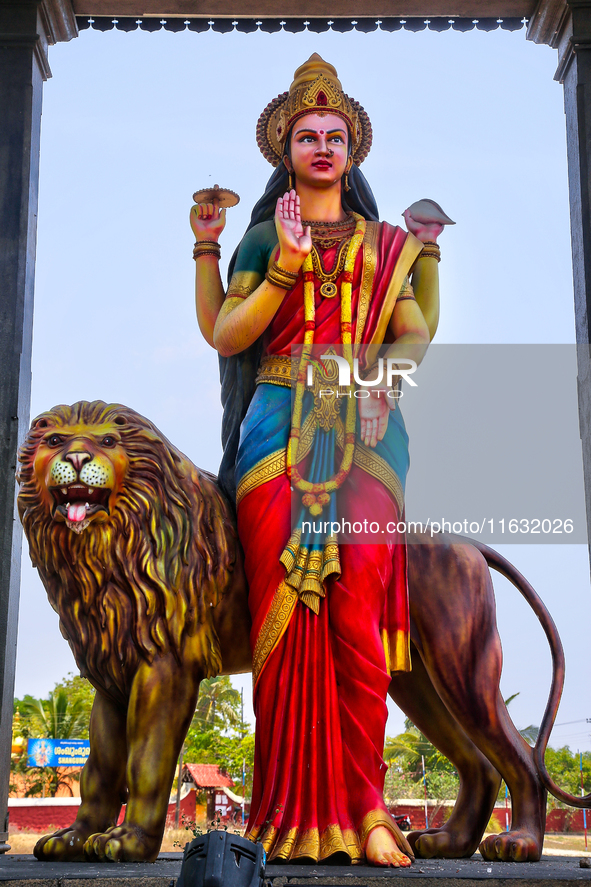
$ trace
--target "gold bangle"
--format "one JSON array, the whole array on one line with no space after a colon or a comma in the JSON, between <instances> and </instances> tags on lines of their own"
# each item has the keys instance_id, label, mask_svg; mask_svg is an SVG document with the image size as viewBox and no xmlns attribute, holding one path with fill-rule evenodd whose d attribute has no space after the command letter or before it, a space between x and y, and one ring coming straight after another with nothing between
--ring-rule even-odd
<instances>
[{"instance_id":1,"label":"gold bangle","mask_svg":"<svg viewBox=\"0 0 591 887\"><path fill-rule=\"evenodd\" d=\"M298 279L299 273L297 272L290 272L283 268L275 261L271 267L268 270L265 276L268 282L283 289L287 290L292 289Z\"/></svg>"},{"instance_id":2,"label":"gold bangle","mask_svg":"<svg viewBox=\"0 0 591 887\"><path fill-rule=\"evenodd\" d=\"M291 281L288 281L280 277L275 275L272 268L266 272L265 277L268 282L272 285L287 291L293 288L295 282Z\"/></svg>"},{"instance_id":3,"label":"gold bangle","mask_svg":"<svg viewBox=\"0 0 591 887\"><path fill-rule=\"evenodd\" d=\"M424 243L423 249L417 258L435 258L439 263L441 259L441 251L439 246L436 242L428 241Z\"/></svg>"},{"instance_id":4,"label":"gold bangle","mask_svg":"<svg viewBox=\"0 0 591 887\"><path fill-rule=\"evenodd\" d=\"M209 255L213 256L218 260L221 258L220 253L214 250L203 250L192 255L195 261L199 258L203 256Z\"/></svg>"},{"instance_id":5,"label":"gold bangle","mask_svg":"<svg viewBox=\"0 0 591 887\"><path fill-rule=\"evenodd\" d=\"M276 260L273 264L272 269L285 276L291 278L295 279L299 276L299 272L291 272L281 267Z\"/></svg>"},{"instance_id":6,"label":"gold bangle","mask_svg":"<svg viewBox=\"0 0 591 887\"><path fill-rule=\"evenodd\" d=\"M290 272L283 268L275 261L269 270L277 275L291 280L296 281L299 275L299 272Z\"/></svg>"},{"instance_id":7,"label":"gold bangle","mask_svg":"<svg viewBox=\"0 0 591 887\"><path fill-rule=\"evenodd\" d=\"M213 255L220 259L221 253L221 249L220 244L216 241L209 240L207 241L200 241L196 242L193 251L193 257L195 260L202 255Z\"/></svg>"}]
</instances>

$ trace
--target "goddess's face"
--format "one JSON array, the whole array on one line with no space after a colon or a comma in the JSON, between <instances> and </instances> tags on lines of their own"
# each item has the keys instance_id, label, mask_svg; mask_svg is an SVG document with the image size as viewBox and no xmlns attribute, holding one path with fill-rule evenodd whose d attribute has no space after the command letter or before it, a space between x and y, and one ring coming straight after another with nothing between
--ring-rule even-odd
<instances>
[{"instance_id":1,"label":"goddess's face","mask_svg":"<svg viewBox=\"0 0 591 887\"><path fill-rule=\"evenodd\" d=\"M340 182L347 166L348 154L348 133L346 123L337 115L329 113L322 115L311 113L300 118L294 125L291 136L291 160L297 182L316 187L330 187Z\"/></svg>"}]
</instances>

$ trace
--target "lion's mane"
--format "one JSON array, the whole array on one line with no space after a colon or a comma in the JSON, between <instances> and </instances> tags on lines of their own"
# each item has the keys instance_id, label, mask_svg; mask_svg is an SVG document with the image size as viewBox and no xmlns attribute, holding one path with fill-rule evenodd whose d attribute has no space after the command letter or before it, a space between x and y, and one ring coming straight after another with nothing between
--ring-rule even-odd
<instances>
[{"instance_id":1,"label":"lion's mane","mask_svg":"<svg viewBox=\"0 0 591 887\"><path fill-rule=\"evenodd\" d=\"M60 628L73 650L79 669L97 686L119 700L127 696L131 680L141 657L150 663L156 655L172 651L179 661L187 639L202 645L206 674L218 673L222 660L210 613L227 587L236 557L237 542L228 505L216 487L212 476L200 471L169 442L152 423L127 407L97 401L57 406L35 419L20 451L18 510L29 542L31 558L40 573L51 604L60 616ZM108 522L93 521L80 535L71 531L64 522L53 520L39 493L33 465L37 447L47 428L77 424L96 425L113 422L117 427L130 464L122 489Z\"/></svg>"}]
</instances>

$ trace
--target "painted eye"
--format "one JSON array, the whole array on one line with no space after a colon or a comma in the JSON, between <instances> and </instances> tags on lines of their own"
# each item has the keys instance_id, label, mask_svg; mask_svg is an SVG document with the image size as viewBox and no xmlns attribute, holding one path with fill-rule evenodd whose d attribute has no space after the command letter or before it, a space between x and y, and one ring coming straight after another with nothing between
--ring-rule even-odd
<instances>
[{"instance_id":1,"label":"painted eye","mask_svg":"<svg viewBox=\"0 0 591 887\"><path fill-rule=\"evenodd\" d=\"M52 434L47 440L48 446L52 447L56 447L60 445L63 441L62 435L57 434Z\"/></svg>"},{"instance_id":2,"label":"painted eye","mask_svg":"<svg viewBox=\"0 0 591 887\"><path fill-rule=\"evenodd\" d=\"M112 436L107 436L102 439L102 446L109 448L115 447L116 443L116 439Z\"/></svg>"}]
</instances>

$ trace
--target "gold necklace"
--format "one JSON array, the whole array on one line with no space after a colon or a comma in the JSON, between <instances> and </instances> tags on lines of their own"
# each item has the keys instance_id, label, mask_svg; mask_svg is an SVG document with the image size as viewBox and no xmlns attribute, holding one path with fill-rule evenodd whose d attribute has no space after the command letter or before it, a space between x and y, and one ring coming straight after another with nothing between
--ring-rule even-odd
<instances>
[{"instance_id":1,"label":"gold necklace","mask_svg":"<svg viewBox=\"0 0 591 887\"><path fill-rule=\"evenodd\" d=\"M332 298L337 295L338 288L335 282L345 266L346 252L352 237L348 237L342 240L341 244L332 269L329 273L325 268L322 259L314 243L311 252L311 257L315 276L322 281L320 288L320 294L326 298Z\"/></svg>"},{"instance_id":2,"label":"gold necklace","mask_svg":"<svg viewBox=\"0 0 591 887\"><path fill-rule=\"evenodd\" d=\"M309 226L314 233L314 229L325 230L329 229L334 230L349 230L354 231L355 227L355 220L352 215L348 214L347 218L341 221L324 221L302 220L302 226L305 227Z\"/></svg>"},{"instance_id":3,"label":"gold necklace","mask_svg":"<svg viewBox=\"0 0 591 887\"><path fill-rule=\"evenodd\" d=\"M301 428L306 375L306 368L311 358L316 325L316 311L315 307L313 257L311 252L306 258L302 267L304 282L304 343L299 365L292 413L291 428L286 457L288 479L296 489L311 496L301 503L309 508L312 515L320 514L324 505L330 501L322 494L329 494L340 488L347 477L352 465L355 448L356 406L355 398L351 397L347 401L343 455L339 471L329 479L320 483L312 483L302 478L298 468L298 450ZM342 288L340 325L343 353L351 369L353 365L352 338L352 288L353 272L358 252L362 247L367 224L361 215L355 214L356 230L350 241L345 261L345 273Z\"/></svg>"},{"instance_id":4,"label":"gold necklace","mask_svg":"<svg viewBox=\"0 0 591 887\"><path fill-rule=\"evenodd\" d=\"M349 215L346 219L340 222L315 222L306 220L302 222L303 227L310 226L312 239L316 246L322 249L327 249L339 245L344 238L349 238L353 235L355 228L355 220Z\"/></svg>"}]
</instances>

